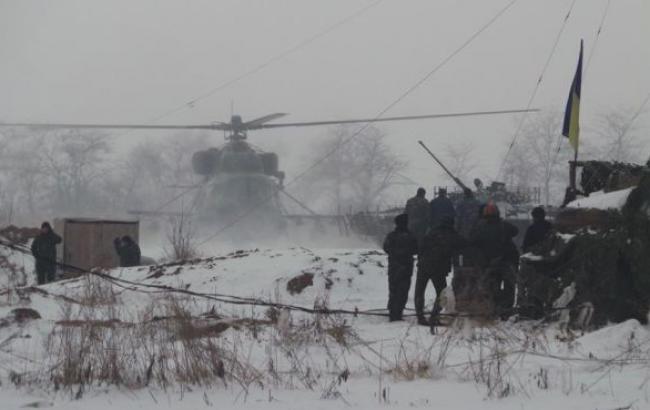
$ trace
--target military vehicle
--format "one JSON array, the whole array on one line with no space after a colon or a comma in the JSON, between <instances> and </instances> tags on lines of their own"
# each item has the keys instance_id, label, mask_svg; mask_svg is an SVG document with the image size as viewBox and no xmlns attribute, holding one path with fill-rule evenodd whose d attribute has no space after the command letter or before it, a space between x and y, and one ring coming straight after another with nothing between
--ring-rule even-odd
<instances>
[{"instance_id":1,"label":"military vehicle","mask_svg":"<svg viewBox=\"0 0 650 410\"><path fill-rule=\"evenodd\" d=\"M474 189L470 188L451 172L444 164L422 141L417 141L420 145L455 183L455 186L436 186L431 194L435 197L439 189L445 189L449 198L455 205L462 200L465 190L471 190L480 203L491 201L497 204L505 219L517 226L520 232L515 241L516 245L521 246L526 227L530 224L529 214L533 207L540 203L540 189L535 187L530 188L508 189L505 183L495 181L486 187L480 179L474 179ZM365 237L373 239L376 243L381 243L383 239L393 228L393 218L404 211L403 205L382 210L358 212L347 217L352 230Z\"/></svg>"},{"instance_id":2,"label":"military vehicle","mask_svg":"<svg viewBox=\"0 0 650 410\"><path fill-rule=\"evenodd\" d=\"M531 253L522 257L521 266L521 284L519 294L519 306L523 313L536 318L545 315L560 316L563 312L570 323L578 327L601 325L609 321L621 321L634 317L643 323L647 322L650 309L650 195L650 169L649 165L624 164L601 161L585 161L571 165L582 168L581 191L590 195L567 203L556 216L554 223L556 231Z\"/></svg>"}]
</instances>

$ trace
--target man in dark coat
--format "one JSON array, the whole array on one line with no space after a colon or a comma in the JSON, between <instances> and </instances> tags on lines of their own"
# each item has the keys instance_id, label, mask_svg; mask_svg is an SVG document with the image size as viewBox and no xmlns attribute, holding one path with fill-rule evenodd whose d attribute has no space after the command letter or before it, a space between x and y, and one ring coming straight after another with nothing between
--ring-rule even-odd
<instances>
[{"instance_id":1,"label":"man in dark coat","mask_svg":"<svg viewBox=\"0 0 650 410\"><path fill-rule=\"evenodd\" d=\"M470 244L478 250L477 263L484 270L486 284L490 289L497 312L504 316L514 304L516 273L519 255L512 239L518 234L518 229L513 225L501 219L497 206L492 203L487 203L483 209L483 219L479 222L470 239Z\"/></svg>"},{"instance_id":2,"label":"man in dark coat","mask_svg":"<svg viewBox=\"0 0 650 410\"><path fill-rule=\"evenodd\" d=\"M425 188L418 188L417 192L415 196L407 200L404 213L408 215L409 224L408 225L409 230L416 238L420 242L428 230L430 213L429 204L425 197L426 193Z\"/></svg>"},{"instance_id":3,"label":"man in dark coat","mask_svg":"<svg viewBox=\"0 0 650 410\"><path fill-rule=\"evenodd\" d=\"M458 253L465 244L465 239L454 230L454 220L446 217L438 227L428 232L422 240L418 261L418 267L415 287L414 300L415 308L419 324L424 325L431 324L424 317L425 292L429 281L433 283L436 293L436 299L431 317L432 321L440 310L440 297L442 292L447 286L446 279L451 269L451 261L453 256Z\"/></svg>"},{"instance_id":4,"label":"man in dark coat","mask_svg":"<svg viewBox=\"0 0 650 410\"><path fill-rule=\"evenodd\" d=\"M54 281L57 264L56 261L56 246L62 242L61 237L54 232L48 222L42 222L41 229L39 235L33 241L31 247L31 251L35 259L35 264L37 276L37 281L39 285Z\"/></svg>"},{"instance_id":5,"label":"man in dark coat","mask_svg":"<svg viewBox=\"0 0 650 410\"><path fill-rule=\"evenodd\" d=\"M127 267L140 266L141 252L138 244L128 235L121 238L115 238L114 243L115 249L119 257L121 267Z\"/></svg>"},{"instance_id":6,"label":"man in dark coat","mask_svg":"<svg viewBox=\"0 0 650 410\"><path fill-rule=\"evenodd\" d=\"M552 224L545 219L546 217L545 210L541 207L536 207L532 210L531 214L533 218L533 223L527 228L522 247L523 253L529 252L531 248L540 243L544 240L552 228Z\"/></svg>"},{"instance_id":7,"label":"man in dark coat","mask_svg":"<svg viewBox=\"0 0 650 410\"><path fill-rule=\"evenodd\" d=\"M475 197L474 193L466 187L463 192L463 199L457 204L456 211L456 231L466 239L468 239L479 218L478 210L481 204Z\"/></svg>"},{"instance_id":8,"label":"man in dark coat","mask_svg":"<svg viewBox=\"0 0 650 410\"><path fill-rule=\"evenodd\" d=\"M403 311L407 302L413 270L413 256L417 253L418 249L417 239L408 231L408 215L404 214L400 214L395 219L395 229L387 235L382 246L388 257L388 279L389 289L388 308L390 321L402 320Z\"/></svg>"},{"instance_id":9,"label":"man in dark coat","mask_svg":"<svg viewBox=\"0 0 650 410\"><path fill-rule=\"evenodd\" d=\"M451 218L452 220L455 218L456 214L454 207L451 201L447 196L447 192L445 188L439 188L438 192L438 196L430 202L430 229L434 229L438 227L442 220L446 218Z\"/></svg>"}]
</instances>

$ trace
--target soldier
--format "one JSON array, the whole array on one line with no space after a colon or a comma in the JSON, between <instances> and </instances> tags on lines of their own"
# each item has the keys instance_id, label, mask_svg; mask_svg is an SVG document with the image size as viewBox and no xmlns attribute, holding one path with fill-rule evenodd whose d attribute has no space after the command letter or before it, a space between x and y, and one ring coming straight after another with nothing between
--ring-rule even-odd
<instances>
[{"instance_id":1,"label":"soldier","mask_svg":"<svg viewBox=\"0 0 650 410\"><path fill-rule=\"evenodd\" d=\"M422 242L418 259L418 268L415 287L414 302L418 323L425 326L431 324L440 310L440 297L442 292L447 286L446 279L451 269L451 259L465 244L465 239L454 230L454 220L446 217L437 228L430 231L426 234ZM425 292L429 281L433 283L436 293L436 297L430 323L424 318L424 306Z\"/></svg>"},{"instance_id":2,"label":"soldier","mask_svg":"<svg viewBox=\"0 0 650 410\"><path fill-rule=\"evenodd\" d=\"M425 199L426 192L424 188L418 188L417 192L415 196L407 200L404 213L408 215L409 224L408 225L409 231L415 236L419 243L420 243L428 228L429 224L429 215L430 217L429 202Z\"/></svg>"},{"instance_id":3,"label":"soldier","mask_svg":"<svg viewBox=\"0 0 650 410\"><path fill-rule=\"evenodd\" d=\"M522 247L523 253L529 252L531 248L543 241L551 230L552 224L546 220L546 216L544 208L540 207L536 207L532 210L531 214L533 218L533 223L527 228Z\"/></svg>"},{"instance_id":4,"label":"soldier","mask_svg":"<svg viewBox=\"0 0 650 410\"><path fill-rule=\"evenodd\" d=\"M42 222L41 229L39 235L33 241L31 247L31 251L35 259L35 264L37 276L37 283L40 285L54 281L56 269L56 246L62 242L61 237L54 232L48 222Z\"/></svg>"},{"instance_id":5,"label":"soldier","mask_svg":"<svg viewBox=\"0 0 650 410\"><path fill-rule=\"evenodd\" d=\"M479 178L475 178L473 182L476 189L476 193L475 196L478 200L479 202L484 203L488 201L488 193L487 193L483 183Z\"/></svg>"},{"instance_id":6,"label":"soldier","mask_svg":"<svg viewBox=\"0 0 650 410\"><path fill-rule=\"evenodd\" d=\"M383 246L384 251L388 254L388 277L389 289L388 308L390 321L402 320L402 316L408 297L413 269L413 257L418 251L417 239L408 230L408 214L399 214L394 220L396 226L394 230L388 234L384 241Z\"/></svg>"},{"instance_id":7,"label":"soldier","mask_svg":"<svg viewBox=\"0 0 650 410\"><path fill-rule=\"evenodd\" d=\"M480 205L479 201L476 199L474 193L468 188L463 189L463 199L458 204L456 208L457 217L456 218L456 231L466 239L468 239L477 222L479 217L478 213Z\"/></svg>"},{"instance_id":8,"label":"soldier","mask_svg":"<svg viewBox=\"0 0 650 410\"><path fill-rule=\"evenodd\" d=\"M141 253L140 249L138 245L130 236L126 235L121 238L118 237L114 239L114 243L115 249L119 257L121 267L131 267L140 265Z\"/></svg>"},{"instance_id":9,"label":"soldier","mask_svg":"<svg viewBox=\"0 0 650 410\"><path fill-rule=\"evenodd\" d=\"M437 228L441 221L446 218L451 218L452 220L455 218L456 214L454 207L451 201L447 196L447 190L444 188L439 188L438 192L438 196L430 202L430 229L434 229Z\"/></svg>"},{"instance_id":10,"label":"soldier","mask_svg":"<svg viewBox=\"0 0 650 410\"><path fill-rule=\"evenodd\" d=\"M489 287L494 302L498 311L503 317L512 307L514 302L516 270L519 256L512 239L518 234L518 229L513 225L501 219L497 206L490 202L483 207L483 218L478 224L471 236L470 243L478 250L477 263L483 270L485 274L485 285Z\"/></svg>"}]
</instances>

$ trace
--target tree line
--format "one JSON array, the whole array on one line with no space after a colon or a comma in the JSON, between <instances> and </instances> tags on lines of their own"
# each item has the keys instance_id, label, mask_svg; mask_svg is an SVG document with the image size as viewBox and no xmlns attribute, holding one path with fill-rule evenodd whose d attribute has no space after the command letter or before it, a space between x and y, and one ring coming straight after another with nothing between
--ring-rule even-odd
<instances>
[{"instance_id":1,"label":"tree line","mask_svg":"<svg viewBox=\"0 0 650 410\"><path fill-rule=\"evenodd\" d=\"M93 130L45 130L10 128L0 130L0 224L32 224L40 220L61 216L126 217L129 210L157 210L182 189L201 183L202 177L195 175L191 167L191 158L194 152L213 145L209 135L200 133L173 134L136 144L125 150L116 150L107 134ZM394 205L391 193L399 185L415 186L416 182L405 176L409 165L408 160L395 154L381 129L370 125L357 135L359 127L340 126L329 129L326 138L311 146L308 154L303 156L304 166L317 165L289 189L320 212L335 213L365 210ZM527 117L517 141L504 164L501 179L512 187L540 187L545 204L559 202L568 179L567 162L573 154L568 144L559 135L563 115L558 112L544 111ZM631 110L617 110L600 115L592 122L583 125L583 137L581 143L581 158L644 163L642 127L631 124ZM461 180L470 181L480 164L478 152L470 141L437 147L440 157ZM439 179L448 177L441 173Z\"/></svg>"}]
</instances>

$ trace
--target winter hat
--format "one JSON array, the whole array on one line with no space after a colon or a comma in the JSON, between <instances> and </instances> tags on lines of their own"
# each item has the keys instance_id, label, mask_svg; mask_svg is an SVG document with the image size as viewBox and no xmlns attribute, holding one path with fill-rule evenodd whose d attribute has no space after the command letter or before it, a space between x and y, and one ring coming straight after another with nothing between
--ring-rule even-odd
<instances>
[{"instance_id":1,"label":"winter hat","mask_svg":"<svg viewBox=\"0 0 650 410\"><path fill-rule=\"evenodd\" d=\"M544 208L540 206L537 207L536 207L532 210L531 214L534 219L541 219L545 218L546 214Z\"/></svg>"},{"instance_id":2,"label":"winter hat","mask_svg":"<svg viewBox=\"0 0 650 410\"><path fill-rule=\"evenodd\" d=\"M403 213L398 215L394 218L395 225L399 227L404 227L408 225L408 215Z\"/></svg>"}]
</instances>

